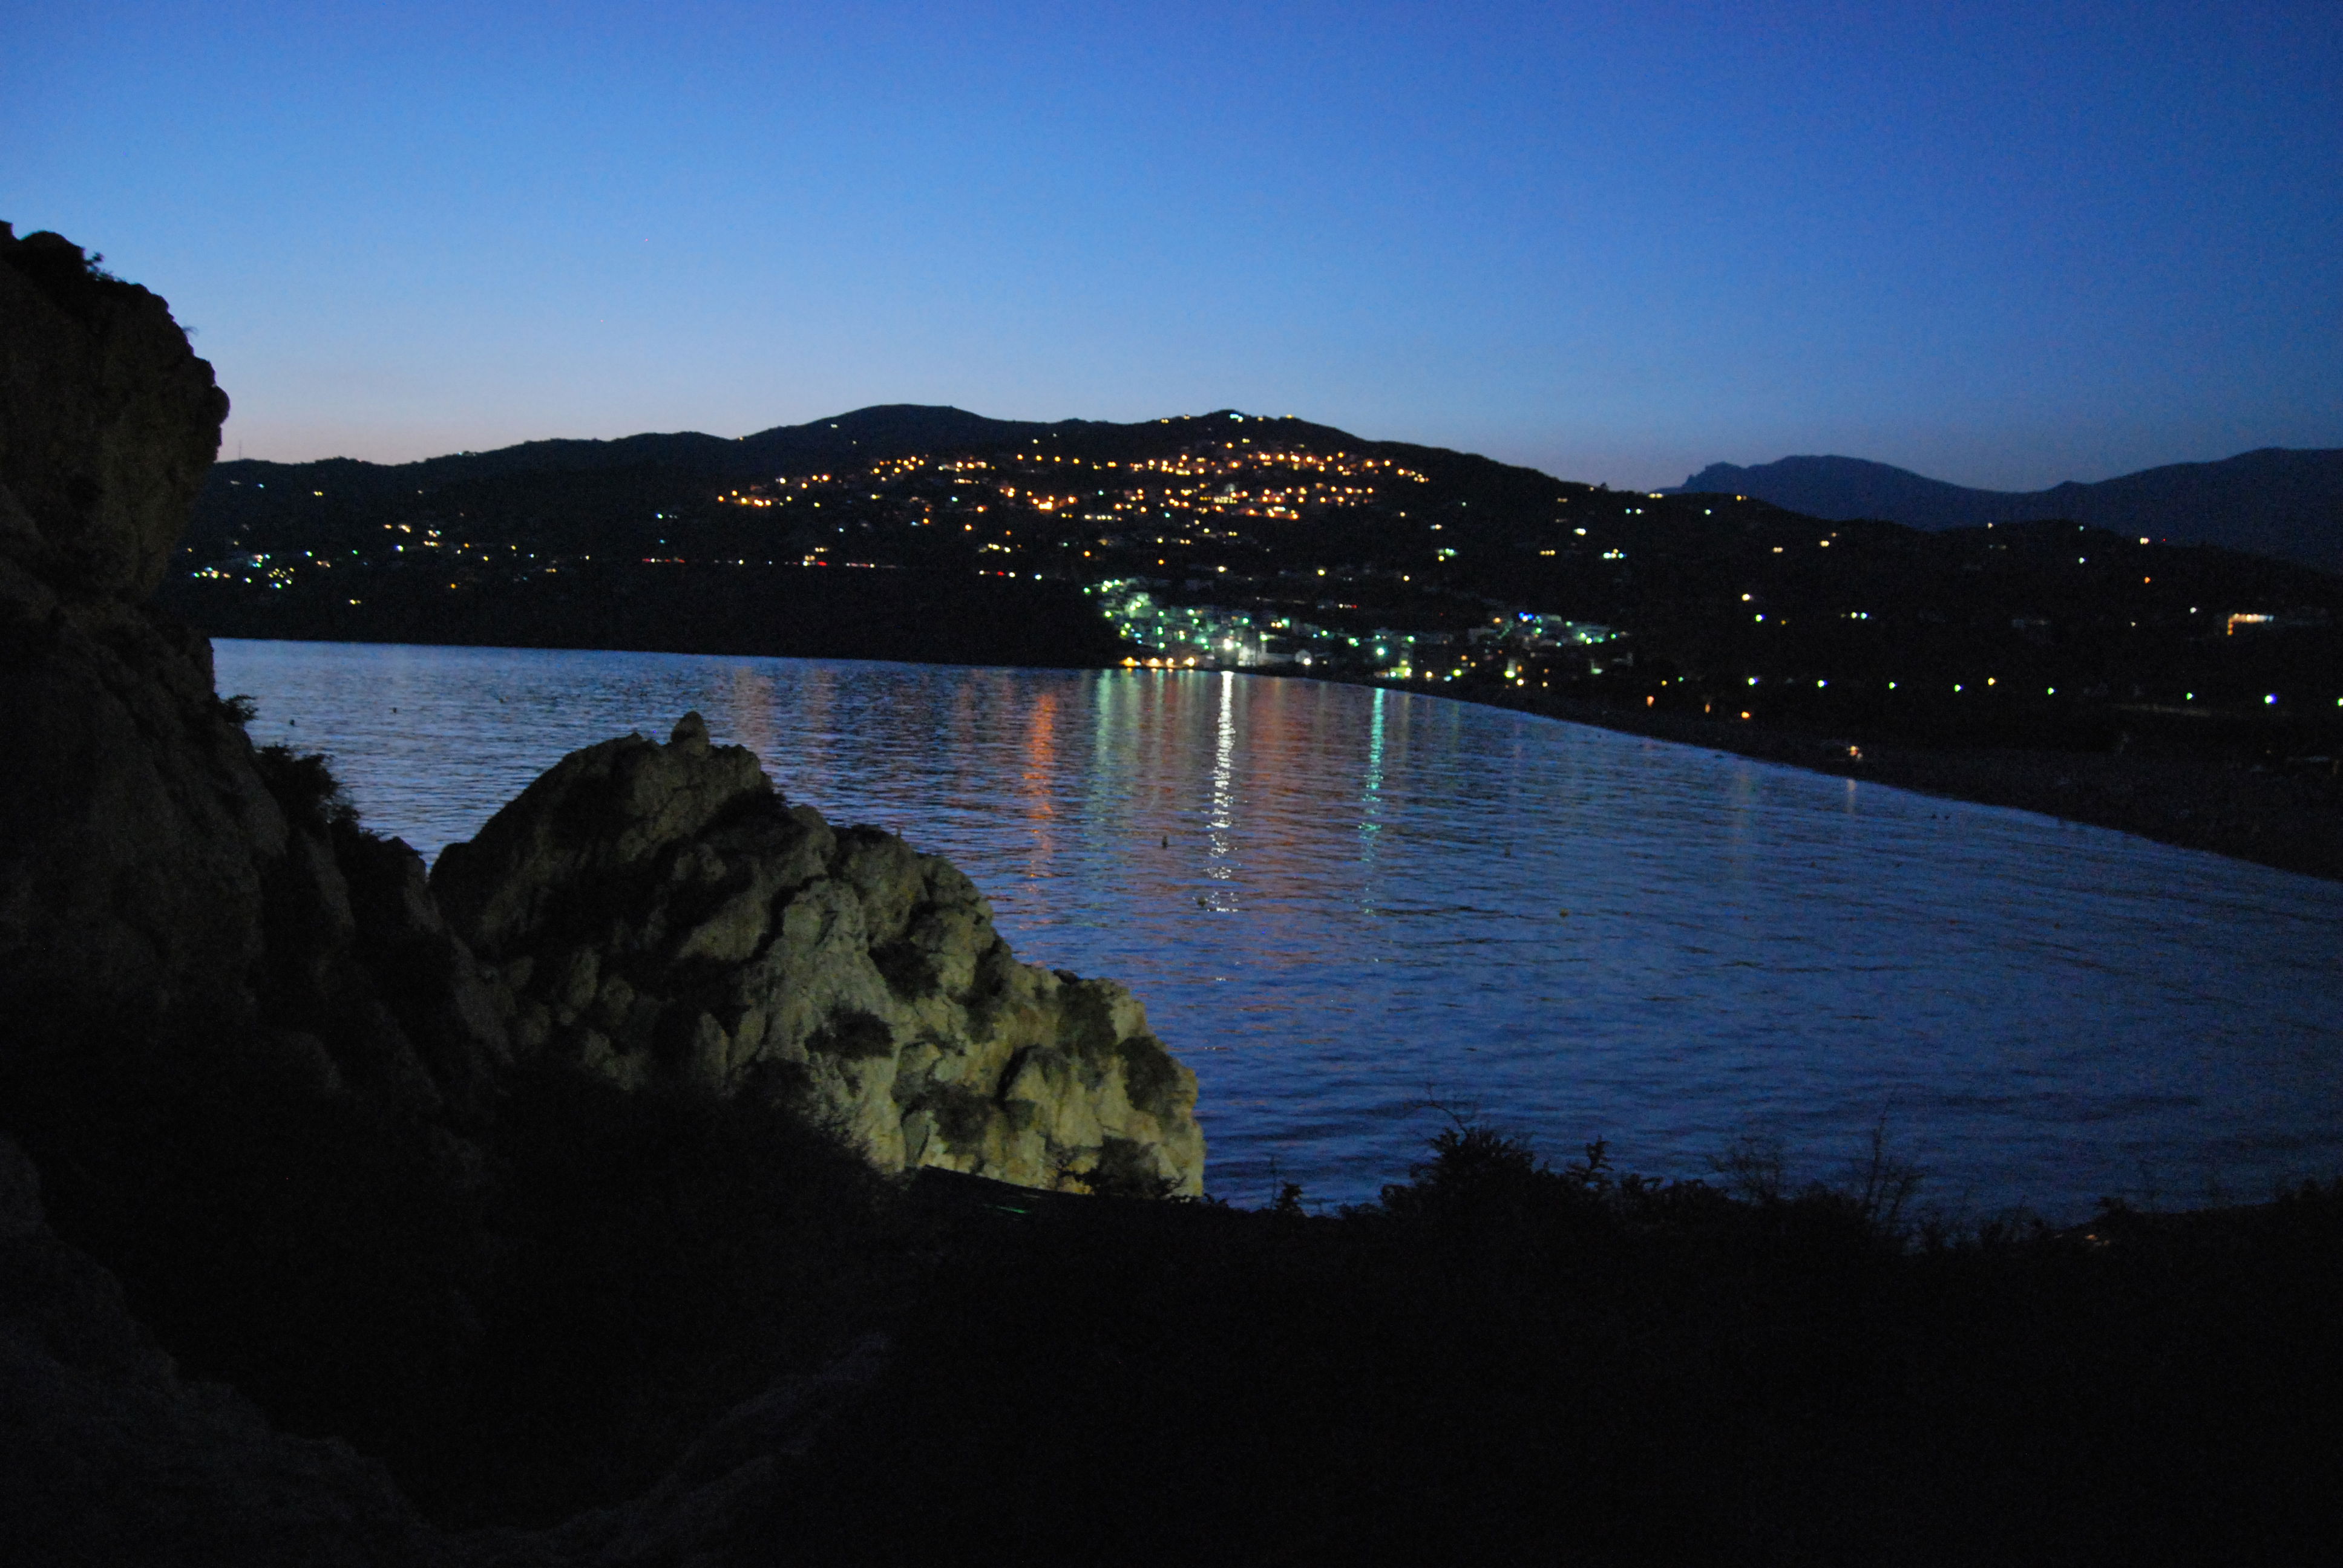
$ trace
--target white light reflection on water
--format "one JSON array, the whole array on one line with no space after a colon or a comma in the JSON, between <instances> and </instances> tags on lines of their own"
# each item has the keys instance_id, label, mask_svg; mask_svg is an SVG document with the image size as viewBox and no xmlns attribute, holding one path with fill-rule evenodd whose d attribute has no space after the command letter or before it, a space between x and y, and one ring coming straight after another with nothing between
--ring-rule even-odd
<instances>
[{"instance_id":1,"label":"white light reflection on water","mask_svg":"<svg viewBox=\"0 0 2343 1568\"><path fill-rule=\"evenodd\" d=\"M2343 1170L2343 887L2009 810L1970 806L1424 696L1222 673L1032 671L654 655L221 642L219 688L260 699L255 736L332 751L371 824L436 854L568 749L700 709L719 738L752 746L784 789L840 821L873 820L955 859L988 893L1021 958L1124 980L1202 1081L1213 1190L1249 1203L1268 1197L1270 1162L1321 1199L1358 1200L1403 1171L1435 1123L1422 1101L1469 1105L1561 1156L1599 1135L1630 1168L1689 1175L1736 1134L1778 1135L1813 1174L1834 1175L1880 1117L1941 1201L2079 1215L2100 1192L2258 1199L2278 1179Z\"/></svg>"}]
</instances>

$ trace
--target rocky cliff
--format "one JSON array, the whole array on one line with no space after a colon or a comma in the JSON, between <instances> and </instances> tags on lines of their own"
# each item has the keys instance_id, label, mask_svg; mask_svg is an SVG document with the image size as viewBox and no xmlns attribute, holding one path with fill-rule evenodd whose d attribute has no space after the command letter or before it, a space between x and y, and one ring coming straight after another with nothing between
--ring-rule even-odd
<instances>
[{"instance_id":1,"label":"rocky cliff","mask_svg":"<svg viewBox=\"0 0 2343 1568\"><path fill-rule=\"evenodd\" d=\"M566 759L429 875L410 848L365 832L320 760L255 745L213 687L209 646L148 605L227 407L160 297L106 275L73 244L0 226L0 727L12 739L0 799L0 1517L41 1519L63 1554L116 1561L420 1561L451 1552L350 1442L444 1514L543 1522L650 1484L712 1417L758 1392L852 1384L825 1372L865 1328L854 1282L896 1277L879 1173L925 1164L1074 1191L1153 1194L1200 1190L1194 1085L1121 988L1017 964L964 876L875 829L834 829L689 717L666 745L624 737ZM619 1533L649 1546L712 1505L677 1483ZM633 1560L572 1533L497 1544L515 1561Z\"/></svg>"},{"instance_id":2,"label":"rocky cliff","mask_svg":"<svg viewBox=\"0 0 2343 1568\"><path fill-rule=\"evenodd\" d=\"M0 730L11 739L0 803L0 1135L23 1150L45 1192L42 1224L10 1242L0 1310L13 1334L0 1403L25 1464L8 1463L13 1518L27 1517L29 1476L75 1474L76 1518L43 1509L90 1557L131 1561L170 1542L172 1529L275 1495L282 1540L370 1530L328 1494L387 1485L274 1441L250 1406L226 1407L174 1369L233 1383L277 1422L314 1433L420 1430L429 1413L413 1391L446 1381L481 1343L477 1209L508 1045L498 998L429 905L419 859L357 831L317 764L249 743L238 711L215 696L208 645L146 604L216 444L227 403L158 297L107 276L66 240L0 226ZM189 1561L239 1556L216 1535Z\"/></svg>"},{"instance_id":3,"label":"rocky cliff","mask_svg":"<svg viewBox=\"0 0 2343 1568\"><path fill-rule=\"evenodd\" d=\"M16 1025L1 1072L38 1074L54 1087L121 1066L124 1051L155 1050L178 1068L220 1053L200 1071L247 1071L438 1119L481 1115L503 1042L462 954L442 940L434 960L384 975L377 960L435 939L430 911L399 895L422 869L335 827L288 758L255 749L213 689L209 645L146 606L215 448L227 402L157 296L106 276L59 236L15 236L0 227L0 727L13 738L11 766L0 774L0 990Z\"/></svg>"},{"instance_id":4,"label":"rocky cliff","mask_svg":"<svg viewBox=\"0 0 2343 1568\"><path fill-rule=\"evenodd\" d=\"M0 554L66 591L143 598L156 587L216 450L228 405L207 363L194 355L162 298L110 276L63 236L40 232L17 240L9 225L0 226L0 310L8 325L7 348L0 365Z\"/></svg>"}]
</instances>

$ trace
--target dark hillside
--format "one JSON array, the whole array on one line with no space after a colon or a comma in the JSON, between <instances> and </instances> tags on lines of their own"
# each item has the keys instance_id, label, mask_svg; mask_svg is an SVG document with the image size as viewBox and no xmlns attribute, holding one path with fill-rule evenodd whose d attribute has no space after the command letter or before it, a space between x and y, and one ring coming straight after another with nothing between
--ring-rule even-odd
<instances>
[{"instance_id":1,"label":"dark hillside","mask_svg":"<svg viewBox=\"0 0 2343 1568\"><path fill-rule=\"evenodd\" d=\"M1877 1161L1841 1189L1786 1189L1758 1150L1725 1185L1618 1176L1600 1148L1557 1170L1519 1140L1463 1127L1374 1206L1314 1218L1292 1198L1273 1211L1004 1201L979 1212L901 1327L898 1360L741 1541L788 1539L809 1555L884 1563L2022 1564L2318 1561L2343 1519L2322 1475L2342 1366L2323 1332L2321 1300L2338 1284L2343 1201L2322 1187L2261 1209L2177 1217L2114 1211L2072 1233L2006 1219L1959 1237L1912 1221L1904 1179Z\"/></svg>"},{"instance_id":2,"label":"dark hillside","mask_svg":"<svg viewBox=\"0 0 2343 1568\"><path fill-rule=\"evenodd\" d=\"M907 570L826 570L786 566L679 563L669 565L589 561L554 573L453 584L425 569L372 575L359 602L320 592L280 594L243 587L215 593L198 607L212 634L249 638L598 649L799 658L890 659L952 664L1097 668L1121 656L1121 645L1081 592L1062 582ZM166 607L179 602L180 590L160 596Z\"/></svg>"}]
</instances>

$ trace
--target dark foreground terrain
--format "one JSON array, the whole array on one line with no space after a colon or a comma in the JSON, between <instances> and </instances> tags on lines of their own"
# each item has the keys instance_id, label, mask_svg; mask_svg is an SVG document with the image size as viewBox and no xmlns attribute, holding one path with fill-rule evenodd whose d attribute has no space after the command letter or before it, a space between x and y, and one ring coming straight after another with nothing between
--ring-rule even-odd
<instances>
[{"instance_id":1,"label":"dark foreground terrain","mask_svg":"<svg viewBox=\"0 0 2343 1568\"><path fill-rule=\"evenodd\" d=\"M811 1458L804 1492L777 1500L773 1534L860 1560L1909 1563L2318 1561L2341 1522L2330 1484L2338 1365L2331 1328L2343 1193L2308 1191L2263 1210L2173 1218L2111 1214L2080 1235L1997 1225L1959 1240L1899 1230L1885 1187L1788 1195L1775 1191L1614 1181L1595 1159L1549 1171L1523 1145L1480 1130L1451 1130L1411 1182L1341 1218L1071 1202L966 1232L904 1324L894 1366Z\"/></svg>"},{"instance_id":2,"label":"dark foreground terrain","mask_svg":"<svg viewBox=\"0 0 2343 1568\"><path fill-rule=\"evenodd\" d=\"M2343 1373L2332 1314L2343 1280L2343 1187L2308 1188L2258 1208L2171 1215L2112 1211L2074 1231L2009 1220L1954 1234L1913 1223L1898 1173L1880 1164L1835 1190L1785 1191L1759 1150L1715 1183L1618 1180L1595 1153L1558 1170L1487 1129L1450 1128L1410 1181L1342 1215L1042 1193L939 1173L885 1182L796 1126L704 1101L637 1097L572 1081L502 1131L497 1185L474 1214L437 1212L332 1126L286 1127L242 1151L177 1148L169 1168L203 1184L163 1205L193 1228L156 1254L94 1219L81 1192L59 1230L114 1261L188 1374L232 1380L282 1430L341 1438L389 1463L368 1513L323 1518L315 1494L217 1448L176 1408L146 1426L116 1366L137 1334L85 1256L42 1235L0 1244L10 1401L0 1435L19 1561L855 1563L2322 1563L2343 1519L2333 1472ZM77 1402L42 1394L26 1372L81 1384ZM230 1115L210 1135L261 1131ZM300 1170L297 1201L269 1192Z\"/></svg>"}]
</instances>

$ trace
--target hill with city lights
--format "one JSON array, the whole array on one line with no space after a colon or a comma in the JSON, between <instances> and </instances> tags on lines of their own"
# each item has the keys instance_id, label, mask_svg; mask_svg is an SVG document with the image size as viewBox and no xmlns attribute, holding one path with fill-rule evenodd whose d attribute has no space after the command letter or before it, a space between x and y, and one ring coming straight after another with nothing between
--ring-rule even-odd
<instances>
[{"instance_id":1,"label":"hill with city lights","mask_svg":"<svg viewBox=\"0 0 2343 1568\"><path fill-rule=\"evenodd\" d=\"M1879 521L1820 521L1741 492L1644 494L1574 482L1465 453L1362 438L1324 426L1227 411L1137 423L998 421L950 408L888 406L729 441L693 434L541 443L406 465L220 463L198 504L165 601L214 635L651 649L1092 667L1129 660L1401 681L1461 695L1550 696L1591 709L1704 715L1818 733L2094 749L2135 742L2287 757L2331 756L2343 695L2343 579L2298 564L2058 520L1923 530Z\"/></svg>"}]
</instances>

